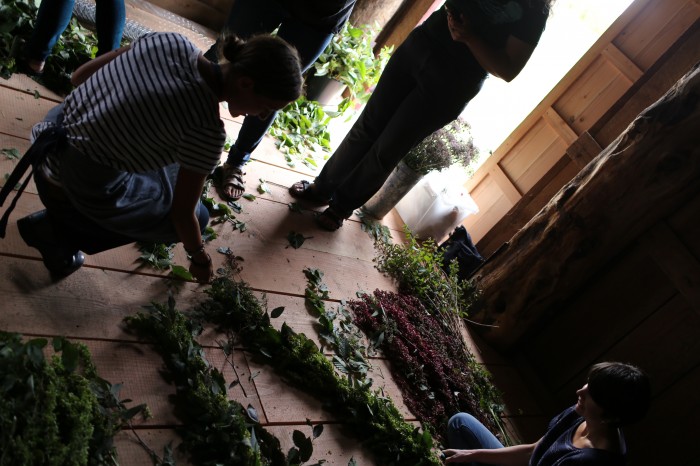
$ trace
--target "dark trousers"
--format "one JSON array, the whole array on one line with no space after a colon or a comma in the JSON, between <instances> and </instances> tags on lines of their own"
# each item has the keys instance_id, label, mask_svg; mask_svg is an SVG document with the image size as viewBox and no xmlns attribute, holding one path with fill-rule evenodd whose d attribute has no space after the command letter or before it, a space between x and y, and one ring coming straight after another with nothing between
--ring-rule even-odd
<instances>
[{"instance_id":1,"label":"dark trousers","mask_svg":"<svg viewBox=\"0 0 700 466\"><path fill-rule=\"evenodd\" d=\"M258 33L268 33L279 27L277 35L296 48L299 53L301 60L302 71L306 71L316 60L326 47L334 35L330 32L320 31L291 15L288 10L274 0L235 0L224 29L244 39ZM232 147L226 163L235 167L242 167L250 158L251 152L258 146L277 115L277 111L263 119L253 116L247 116L244 120L236 141ZM217 42L206 52L205 56L212 61L217 61L216 52Z\"/></svg>"},{"instance_id":2,"label":"dark trousers","mask_svg":"<svg viewBox=\"0 0 700 466\"><path fill-rule=\"evenodd\" d=\"M483 71L471 69L467 63L456 63L444 55L441 51L419 27L411 33L405 42L398 48L389 61L368 103L357 121L316 179L316 185L321 195L332 199L330 205L339 213L348 216L373 196L381 187L391 172L409 151L423 139L459 116L466 105L480 90L484 77Z\"/></svg>"}]
</instances>

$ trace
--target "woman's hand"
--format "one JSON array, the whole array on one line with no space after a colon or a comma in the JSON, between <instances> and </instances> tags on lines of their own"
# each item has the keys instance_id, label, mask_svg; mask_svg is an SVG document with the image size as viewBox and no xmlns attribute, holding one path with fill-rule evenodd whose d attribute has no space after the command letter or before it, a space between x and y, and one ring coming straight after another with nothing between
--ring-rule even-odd
<instances>
[{"instance_id":1,"label":"woman's hand","mask_svg":"<svg viewBox=\"0 0 700 466\"><path fill-rule=\"evenodd\" d=\"M474 457L476 450L466 450L448 449L443 451L446 457L445 463L464 463L477 461Z\"/></svg>"},{"instance_id":2,"label":"woman's hand","mask_svg":"<svg viewBox=\"0 0 700 466\"><path fill-rule=\"evenodd\" d=\"M189 271L196 280L201 283L209 283L212 279L214 274L212 261L210 257L207 253L202 251L203 252L192 256Z\"/></svg>"},{"instance_id":3,"label":"woman's hand","mask_svg":"<svg viewBox=\"0 0 700 466\"><path fill-rule=\"evenodd\" d=\"M454 13L447 10L448 27L452 38L455 41L467 44L474 35L470 22L462 13Z\"/></svg>"}]
</instances>

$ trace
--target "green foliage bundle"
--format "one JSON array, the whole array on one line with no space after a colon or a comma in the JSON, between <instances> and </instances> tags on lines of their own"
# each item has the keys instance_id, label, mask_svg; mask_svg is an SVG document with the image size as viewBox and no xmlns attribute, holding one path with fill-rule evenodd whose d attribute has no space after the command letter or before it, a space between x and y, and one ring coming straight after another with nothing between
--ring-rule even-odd
<instances>
[{"instance_id":1,"label":"green foliage bundle","mask_svg":"<svg viewBox=\"0 0 700 466\"><path fill-rule=\"evenodd\" d=\"M238 403L227 398L227 388L223 375L206 362L203 348L194 340L201 332L201 326L187 318L175 308L175 301L171 298L167 305L151 304L148 313L140 313L125 319L128 327L140 335L154 342L157 349L162 355L177 387L177 407L181 410L179 414L187 426L180 431L183 437L182 448L189 453L196 464L209 465L276 465L283 466L287 463L276 438L268 433L255 421L246 417L247 411Z\"/></svg>"},{"instance_id":2,"label":"green foliage bundle","mask_svg":"<svg viewBox=\"0 0 700 466\"><path fill-rule=\"evenodd\" d=\"M148 414L145 404L127 409L125 404L128 400L118 400L120 385L112 385L98 377L87 348L83 345L72 343L62 338L54 338L52 344L55 355L47 360L43 353L49 342L41 337L23 342L18 334L0 333L0 465L116 465L116 452L113 446L113 436L138 413Z\"/></svg>"},{"instance_id":3,"label":"green foliage bundle","mask_svg":"<svg viewBox=\"0 0 700 466\"><path fill-rule=\"evenodd\" d=\"M376 241L374 246L377 250L376 265L378 270L395 280L402 292L416 296L431 314L465 316L469 308L477 297L477 291L471 282L458 280L456 265L454 261L447 275L442 269L443 255L434 240L429 239L420 243L407 227L405 226L406 244L393 244L382 241Z\"/></svg>"},{"instance_id":4,"label":"green foliage bundle","mask_svg":"<svg viewBox=\"0 0 700 466\"><path fill-rule=\"evenodd\" d=\"M331 119L337 117L344 111L344 107L339 107L338 112L331 112L323 109L317 102L309 100L302 96L281 110L270 129L269 134L277 140L276 144L279 150L284 153L289 166L294 167L296 159L313 169L318 168L318 162L312 154L319 151L324 152L330 152L330 134L328 130L328 125Z\"/></svg>"},{"instance_id":5,"label":"green foliage bundle","mask_svg":"<svg viewBox=\"0 0 700 466\"><path fill-rule=\"evenodd\" d=\"M97 41L95 36L91 31L81 26L74 17L68 27L60 37L51 54L46 61L41 81L46 87L59 94L64 95L68 94L73 88L70 82L70 74L81 65L95 57L97 50ZM34 0L3 0L0 10L0 63L0 76L7 79L17 71L16 57L22 53L21 44L29 39L34 28L36 15L38 9Z\"/></svg>"},{"instance_id":6,"label":"green foliage bundle","mask_svg":"<svg viewBox=\"0 0 700 466\"><path fill-rule=\"evenodd\" d=\"M314 72L316 76L327 76L348 86L354 98L362 103L366 103L370 96L373 88L376 84L393 51L393 47L383 47L376 57L374 54L373 41L378 29L367 25L354 27L347 21L342 30L336 34L314 64Z\"/></svg>"},{"instance_id":7,"label":"green foliage bundle","mask_svg":"<svg viewBox=\"0 0 700 466\"><path fill-rule=\"evenodd\" d=\"M458 164L464 167L468 167L478 154L478 149L474 146L470 125L460 117L425 138L406 155L403 160L408 167L417 172L424 175L433 170L443 170L454 164Z\"/></svg>"},{"instance_id":8,"label":"green foliage bundle","mask_svg":"<svg viewBox=\"0 0 700 466\"><path fill-rule=\"evenodd\" d=\"M196 314L228 331L235 331L246 348L264 358L286 381L323 401L325 407L346 421L348 427L362 443L374 453L378 463L388 465L441 465L440 461L432 451L433 443L431 435L407 424L391 401L362 384L351 385L348 380L337 376L333 365L305 335L296 333L284 323L279 332L270 325L270 316L263 307L246 284L225 278L215 280L208 292L210 299L198 306Z\"/></svg>"}]
</instances>

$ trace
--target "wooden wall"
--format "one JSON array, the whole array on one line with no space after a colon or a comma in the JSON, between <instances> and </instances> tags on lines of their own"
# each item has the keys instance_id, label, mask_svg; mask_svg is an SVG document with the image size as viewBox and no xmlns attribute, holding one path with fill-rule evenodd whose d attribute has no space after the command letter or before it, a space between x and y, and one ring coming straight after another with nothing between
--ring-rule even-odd
<instances>
[{"instance_id":1,"label":"wooden wall","mask_svg":"<svg viewBox=\"0 0 700 466\"><path fill-rule=\"evenodd\" d=\"M613 140L641 110L655 101L700 59L700 2L696 0L636 0L480 168L465 186L481 211L464 222L482 255L488 256L506 242L536 214L562 186L573 178L581 168Z\"/></svg>"},{"instance_id":2,"label":"wooden wall","mask_svg":"<svg viewBox=\"0 0 700 466\"><path fill-rule=\"evenodd\" d=\"M584 287L572 294L567 302L550 311L545 318L509 351L531 377L530 385L540 387L541 403L554 413L575 402L574 391L584 383L587 369L596 362L610 360L631 362L644 368L652 378L653 397L651 411L643 422L626 430L630 453L630 465L698 465L698 454L690 445L695 440L700 409L698 398L700 391L700 258L700 196L696 196L646 231L630 246L611 259Z\"/></svg>"}]
</instances>

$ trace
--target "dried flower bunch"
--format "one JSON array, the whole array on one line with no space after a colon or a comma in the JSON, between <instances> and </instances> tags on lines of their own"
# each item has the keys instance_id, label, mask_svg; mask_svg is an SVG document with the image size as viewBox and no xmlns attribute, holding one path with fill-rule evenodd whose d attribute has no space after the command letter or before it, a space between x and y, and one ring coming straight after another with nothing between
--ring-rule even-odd
<instances>
[{"instance_id":1,"label":"dried flower bunch","mask_svg":"<svg viewBox=\"0 0 700 466\"><path fill-rule=\"evenodd\" d=\"M456 163L465 167L477 156L478 152L473 143L470 126L464 119L458 118L425 138L404 157L403 162L411 169L421 174L426 174L433 170L443 170Z\"/></svg>"}]
</instances>

